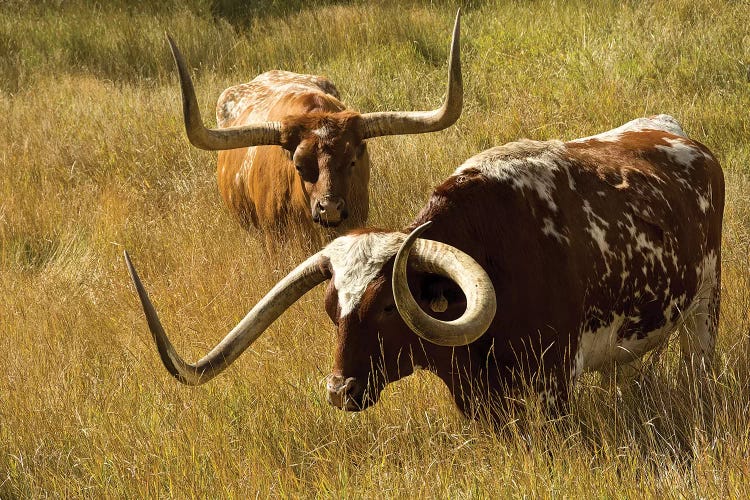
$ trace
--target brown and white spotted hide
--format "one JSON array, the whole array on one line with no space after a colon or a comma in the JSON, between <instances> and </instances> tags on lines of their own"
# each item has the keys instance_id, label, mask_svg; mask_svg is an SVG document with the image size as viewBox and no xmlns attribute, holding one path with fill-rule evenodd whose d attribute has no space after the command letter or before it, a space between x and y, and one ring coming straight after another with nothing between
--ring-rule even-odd
<instances>
[{"instance_id":1,"label":"brown and white spotted hide","mask_svg":"<svg viewBox=\"0 0 750 500\"><path fill-rule=\"evenodd\" d=\"M409 330L394 307L390 280L393 257L404 237L403 233L359 232L336 239L326 248L332 277L326 299L326 310L338 328L334 369L328 380L329 401L340 408L359 409L375 402L384 385L412 373L414 365L434 371L449 387L460 409L473 416L513 397L518 387L535 388L549 405L565 404L571 386L584 370L608 370L615 364L629 364L661 345L679 326L684 360L699 365L710 360L714 347L719 309L722 216L724 203L723 173L716 159L706 147L688 138L673 117L661 115L633 121L603 134L567 142L525 140L487 150L466 161L435 192L409 229L433 221L422 237L453 245L474 257L491 277L497 296L498 311L488 331L471 345L455 348L441 347L422 340ZM439 277L410 271L411 288L425 310L444 320L462 314L464 297L455 285Z\"/></svg>"},{"instance_id":2,"label":"brown and white spotted hide","mask_svg":"<svg viewBox=\"0 0 750 500\"><path fill-rule=\"evenodd\" d=\"M217 123L223 128L259 122L277 121L282 123L282 146L263 146L219 151L217 174L220 193L229 209L245 227L254 226L266 230L281 229L290 225L311 229L317 225L337 228L337 232L364 224L368 216L370 167L365 143L362 139L362 120L358 113L346 110L333 83L324 77L299 74L277 70L261 74L249 83L229 88L222 93L217 104Z\"/></svg>"}]
</instances>

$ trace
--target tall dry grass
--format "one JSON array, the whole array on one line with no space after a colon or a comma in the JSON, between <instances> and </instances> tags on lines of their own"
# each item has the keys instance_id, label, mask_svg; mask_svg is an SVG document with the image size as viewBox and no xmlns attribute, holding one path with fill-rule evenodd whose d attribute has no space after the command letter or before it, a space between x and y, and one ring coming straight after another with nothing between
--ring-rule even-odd
<instances>
[{"instance_id":1,"label":"tall dry grass","mask_svg":"<svg viewBox=\"0 0 750 500\"><path fill-rule=\"evenodd\" d=\"M323 379L330 368L333 329L322 308L322 289L315 290L294 306L224 375L199 389L180 386L162 369L120 257L128 247L178 349L190 360L202 355L288 270L306 255L294 243L269 256L256 234L242 232L224 210L213 180L214 155L190 148L183 135L176 79L163 33L172 32L194 68L201 107L208 116L221 89L274 67L329 75L350 105L363 111L432 107L441 97L454 4L447 2L275 2L242 10L231 0L180 2L0 2L0 292L0 349L5 355L0 378L0 497L283 496L395 497L606 496L748 497L750 284L749 51L750 6L745 2L550 2L475 1L464 5L462 46L466 87L466 110L457 125L440 134L374 139L371 225L399 229L416 214L432 188L473 152L517 138L573 138L613 127L637 116L665 112L677 116L692 136L710 146L725 167L728 192L725 220L723 303L716 371L708 398L714 421L703 421L680 385L672 350L650 363L646 378L617 392L592 375L577 387L571 415L550 423L531 406L522 420L497 430L461 418L438 378L422 372L388 387L379 405L356 415L333 410L325 401Z\"/></svg>"}]
</instances>

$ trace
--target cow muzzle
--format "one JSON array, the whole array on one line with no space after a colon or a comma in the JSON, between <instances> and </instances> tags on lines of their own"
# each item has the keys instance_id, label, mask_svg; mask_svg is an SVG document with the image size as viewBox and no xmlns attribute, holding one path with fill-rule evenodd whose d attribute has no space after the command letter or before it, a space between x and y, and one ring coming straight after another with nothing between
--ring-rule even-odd
<instances>
[{"instance_id":1,"label":"cow muzzle","mask_svg":"<svg viewBox=\"0 0 750 500\"><path fill-rule=\"evenodd\" d=\"M327 377L327 382L328 402L333 406L346 411L360 411L375 403L365 396L366 385L361 383L358 379L351 377L346 378L342 376L332 374Z\"/></svg>"},{"instance_id":2,"label":"cow muzzle","mask_svg":"<svg viewBox=\"0 0 750 500\"><path fill-rule=\"evenodd\" d=\"M328 195L316 201L312 210L312 215L313 221L325 227L335 227L342 223L348 216L348 212L344 198Z\"/></svg>"}]
</instances>

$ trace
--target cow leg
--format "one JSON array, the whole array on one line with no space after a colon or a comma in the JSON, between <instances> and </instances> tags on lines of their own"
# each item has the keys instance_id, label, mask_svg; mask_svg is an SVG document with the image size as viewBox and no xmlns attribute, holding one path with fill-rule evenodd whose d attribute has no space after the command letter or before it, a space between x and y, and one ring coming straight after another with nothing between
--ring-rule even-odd
<instances>
[{"instance_id":1,"label":"cow leg","mask_svg":"<svg viewBox=\"0 0 750 500\"><path fill-rule=\"evenodd\" d=\"M643 362L642 358L638 358L626 363L619 363L613 362L605 368L600 370L603 385L607 385L611 388L631 383L635 381L642 373Z\"/></svg>"},{"instance_id":2,"label":"cow leg","mask_svg":"<svg viewBox=\"0 0 750 500\"><path fill-rule=\"evenodd\" d=\"M542 405L542 409L552 417L556 417L567 414L569 410L569 387L563 382L558 382L558 377L553 377L548 380L544 389L539 392L540 401Z\"/></svg>"},{"instance_id":3,"label":"cow leg","mask_svg":"<svg viewBox=\"0 0 750 500\"><path fill-rule=\"evenodd\" d=\"M539 372L534 378L534 382L533 387L539 398L542 410L550 416L554 418L568 413L570 393L572 389L572 379L565 375L570 372L571 366L563 364L561 361L556 364L552 363Z\"/></svg>"},{"instance_id":4,"label":"cow leg","mask_svg":"<svg viewBox=\"0 0 750 500\"><path fill-rule=\"evenodd\" d=\"M700 293L693 306L686 316L680 331L680 342L683 365L681 385L688 391L688 398L696 412L694 415L704 428L710 428L713 420L713 406L711 398L712 393L710 383L711 364L713 358L718 327L720 295L720 287L717 271L717 278L708 286L703 287L704 293Z\"/></svg>"},{"instance_id":5,"label":"cow leg","mask_svg":"<svg viewBox=\"0 0 750 500\"><path fill-rule=\"evenodd\" d=\"M682 359L691 382L695 381L697 375L704 376L710 368L713 357L718 329L720 294L720 286L717 278L696 300L688 313L680 330L680 343Z\"/></svg>"}]
</instances>

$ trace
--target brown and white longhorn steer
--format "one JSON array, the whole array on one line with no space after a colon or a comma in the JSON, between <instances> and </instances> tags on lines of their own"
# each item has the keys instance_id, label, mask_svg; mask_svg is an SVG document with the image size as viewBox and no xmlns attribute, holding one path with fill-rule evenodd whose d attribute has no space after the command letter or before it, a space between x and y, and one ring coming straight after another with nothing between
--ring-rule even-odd
<instances>
[{"instance_id":1,"label":"brown and white longhorn steer","mask_svg":"<svg viewBox=\"0 0 750 500\"><path fill-rule=\"evenodd\" d=\"M381 112L362 114L345 108L333 83L324 77L277 71L263 73L248 83L228 88L219 97L216 114L219 128L211 130L204 128L187 66L173 40L169 39L180 77L187 134L192 144L202 149L219 150L217 176L220 193L229 209L245 227L254 226L265 230L302 226L311 235L315 226L336 227L335 233L365 224L368 215L370 167L365 140L378 136L423 133L441 130L453 124L461 114L463 96L459 45L460 11L456 17L450 54L448 91L443 106L433 111L415 112Z\"/></svg>"},{"instance_id":2,"label":"brown and white longhorn steer","mask_svg":"<svg viewBox=\"0 0 750 500\"><path fill-rule=\"evenodd\" d=\"M450 388L461 411L472 416L506 400L522 385L535 387L548 404L565 404L572 384L585 370L607 370L616 364L628 365L662 344L679 326L682 355L691 368L706 366L714 350L720 299L721 235L724 194L723 172L709 149L687 137L672 116L660 115L633 121L600 135L568 142L523 140L488 150L466 161L434 193L406 233L370 230L355 232L337 239L292 271L207 355L193 366L184 362L170 344L129 260L130 269L163 361L170 373L186 384L202 384L223 370L292 303L320 282L330 280L324 306L337 328L334 369L327 382L330 403L346 410L362 409L376 402L383 387L421 367L435 372ZM422 230L428 240L415 239Z\"/></svg>"}]
</instances>

